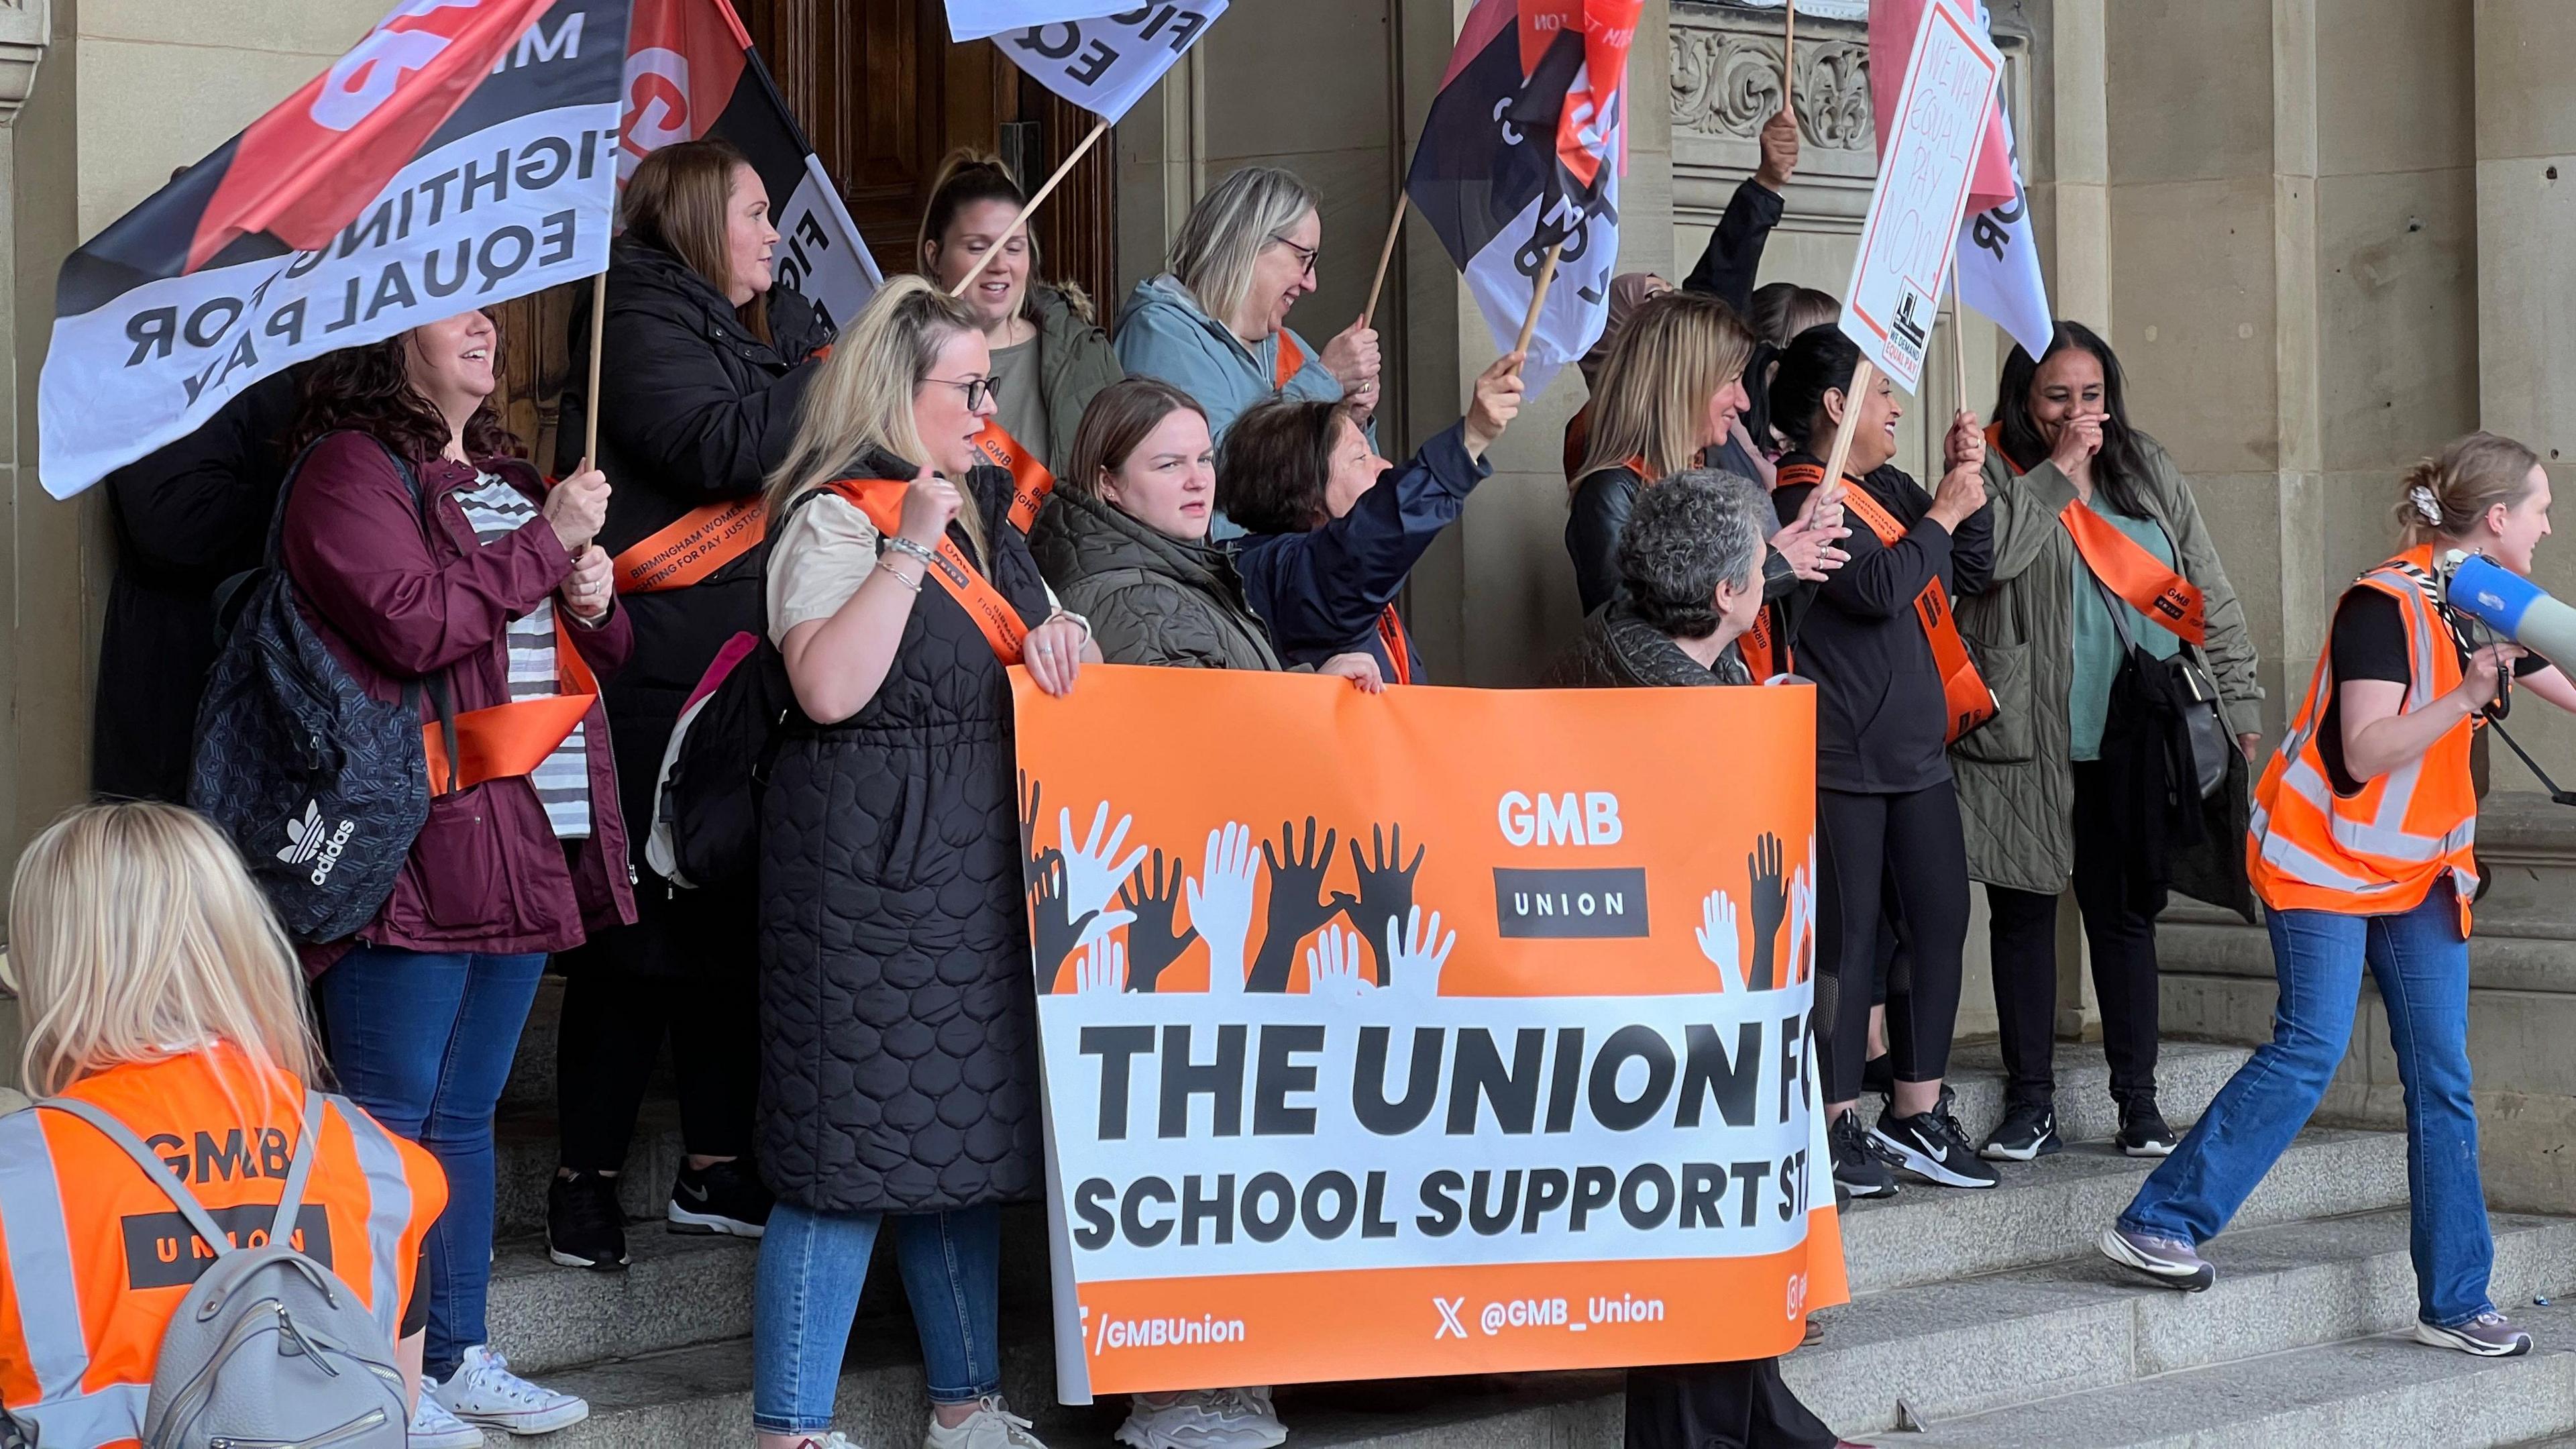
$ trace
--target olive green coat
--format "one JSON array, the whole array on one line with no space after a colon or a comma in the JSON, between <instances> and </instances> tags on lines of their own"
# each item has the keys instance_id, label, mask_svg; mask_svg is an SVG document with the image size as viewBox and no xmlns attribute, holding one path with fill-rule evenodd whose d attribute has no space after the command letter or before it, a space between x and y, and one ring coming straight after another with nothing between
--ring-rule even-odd
<instances>
[{"instance_id":1,"label":"olive green coat","mask_svg":"<svg viewBox=\"0 0 2576 1449\"><path fill-rule=\"evenodd\" d=\"M1059 477L1070 465L1074 439L1084 412L1096 394L1125 375L1108 338L1096 322L1090 301L1076 288L1040 284L1031 288L1029 312L1038 329L1038 370L1048 418L1047 437L1042 441L1044 462ZM1042 440L1023 440L1025 446L1039 449Z\"/></svg>"},{"instance_id":2,"label":"olive green coat","mask_svg":"<svg viewBox=\"0 0 2576 1449\"><path fill-rule=\"evenodd\" d=\"M1989 449L1984 476L1995 520L1993 581L1982 595L1958 599L1955 614L1978 666L1999 700L1998 716L1950 750L1964 820L1969 873L1975 880L2030 892L2059 893L2071 879L2073 857L2070 692L2073 675L2073 592L2081 559L2057 517L2076 496L2073 483L2050 462L2015 477L1997 449ZM2204 593L2208 629L2204 659L2219 689L2230 734L2259 732L2261 690L2255 679L2256 655L2237 600L2186 480L2160 445L2140 434L2148 468L2143 500L2174 544L2181 572Z\"/></svg>"}]
</instances>

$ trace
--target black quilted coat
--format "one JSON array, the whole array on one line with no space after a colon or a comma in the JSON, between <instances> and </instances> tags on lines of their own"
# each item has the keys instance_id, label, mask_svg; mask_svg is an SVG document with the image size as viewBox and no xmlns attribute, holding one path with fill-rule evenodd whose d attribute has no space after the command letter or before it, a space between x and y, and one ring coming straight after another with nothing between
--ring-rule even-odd
<instances>
[{"instance_id":1,"label":"black quilted coat","mask_svg":"<svg viewBox=\"0 0 2576 1449\"><path fill-rule=\"evenodd\" d=\"M1042 1182L1034 986L1023 901L1010 688L1003 667L967 612L934 581L915 604L885 683L856 717L830 726L803 725L782 745L763 804L760 885L761 1022L760 1165L776 1194L813 1211L921 1212L1032 1198ZM1023 538L1008 525L1009 475L980 468L968 480L994 548L988 576L1033 627L1048 615L1044 586ZM913 466L879 458L863 476L913 476Z\"/></svg>"}]
</instances>

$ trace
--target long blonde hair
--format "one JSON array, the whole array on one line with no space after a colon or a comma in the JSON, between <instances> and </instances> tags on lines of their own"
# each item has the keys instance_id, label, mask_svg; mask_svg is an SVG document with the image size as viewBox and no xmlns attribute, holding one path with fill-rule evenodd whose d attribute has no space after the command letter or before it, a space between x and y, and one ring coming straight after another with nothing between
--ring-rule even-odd
<instances>
[{"instance_id":1,"label":"long blonde hair","mask_svg":"<svg viewBox=\"0 0 2576 1449\"><path fill-rule=\"evenodd\" d=\"M885 282L845 329L811 385L790 451L770 479L766 502L775 519L802 493L849 476L860 454L872 449L889 453L917 467L929 459L913 418L915 394L937 363L940 352L955 336L983 331L970 308L918 275L898 275ZM981 513L971 493L957 515L980 556L987 548Z\"/></svg>"},{"instance_id":2,"label":"long blonde hair","mask_svg":"<svg viewBox=\"0 0 2576 1449\"><path fill-rule=\"evenodd\" d=\"M2479 430L2449 443L2438 457L2419 460L2402 476L2396 513L2406 545L2468 534L2493 506L2518 504L2530 491L2530 473L2540 464L2537 455L2527 445L2495 433Z\"/></svg>"},{"instance_id":3,"label":"long blonde hair","mask_svg":"<svg viewBox=\"0 0 2576 1449\"><path fill-rule=\"evenodd\" d=\"M1602 368L1592 406L1588 455L1576 475L1577 481L1601 469L1642 459L1649 482L1692 468L1703 444L1698 434L1714 395L1742 375L1753 354L1754 338L1743 322L1723 301L1704 295L1678 291L1659 294L1639 305Z\"/></svg>"},{"instance_id":4,"label":"long blonde hair","mask_svg":"<svg viewBox=\"0 0 2576 1449\"><path fill-rule=\"evenodd\" d=\"M200 816L174 805L139 801L85 806L63 816L34 839L17 863L9 909L10 950L27 1027L20 1065L26 1090L41 1097L113 1066L162 1060L221 1040L253 1060L312 1084L318 1058L307 1013L305 985L289 941L230 844Z\"/></svg>"},{"instance_id":5,"label":"long blonde hair","mask_svg":"<svg viewBox=\"0 0 2576 1449\"><path fill-rule=\"evenodd\" d=\"M1172 243L1166 265L1210 318L1229 327L1252 286L1255 260L1277 235L1319 208L1314 192L1294 173L1275 167L1251 166L1233 172L1196 201Z\"/></svg>"}]
</instances>

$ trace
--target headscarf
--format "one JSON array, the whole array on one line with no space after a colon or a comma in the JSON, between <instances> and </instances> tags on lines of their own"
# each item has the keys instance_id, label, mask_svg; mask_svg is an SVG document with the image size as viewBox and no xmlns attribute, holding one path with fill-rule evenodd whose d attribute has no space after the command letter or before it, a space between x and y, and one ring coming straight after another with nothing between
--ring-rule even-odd
<instances>
[{"instance_id":1,"label":"headscarf","mask_svg":"<svg viewBox=\"0 0 2576 1449\"><path fill-rule=\"evenodd\" d=\"M1597 387L1599 374L1616 342L1636 310L1648 299L1662 292L1672 290L1671 284L1655 274L1644 272L1633 272L1617 275L1610 284L1606 323L1599 341L1577 362L1588 388Z\"/></svg>"}]
</instances>

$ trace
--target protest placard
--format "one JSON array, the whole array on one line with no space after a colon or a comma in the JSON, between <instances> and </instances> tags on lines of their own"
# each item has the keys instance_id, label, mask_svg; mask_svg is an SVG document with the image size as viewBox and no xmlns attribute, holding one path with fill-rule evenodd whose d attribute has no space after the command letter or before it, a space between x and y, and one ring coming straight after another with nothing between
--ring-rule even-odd
<instances>
[{"instance_id":1,"label":"protest placard","mask_svg":"<svg viewBox=\"0 0 2576 1449\"><path fill-rule=\"evenodd\" d=\"M1064 1396L1224 1385L1707 1361L1772 1356L1798 1344L1806 1311L1845 1297L1830 1172L1804 1031L1814 992L1814 701L1809 687L1597 692L1408 689L1366 697L1333 680L1287 675L1092 667L1070 698L1043 697L1015 670L1047 1114L1059 1380ZM1223 741L1179 763L1153 740Z\"/></svg>"},{"instance_id":2,"label":"protest placard","mask_svg":"<svg viewBox=\"0 0 2576 1449\"><path fill-rule=\"evenodd\" d=\"M1879 171L1841 317L1841 328L1863 349L1864 359L1911 392L1920 382L1924 354L1947 283L1970 190L2000 83L2002 60L1961 0L1933 0L1923 8L1896 106L1894 134L1883 139Z\"/></svg>"}]
</instances>

